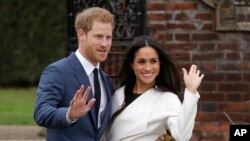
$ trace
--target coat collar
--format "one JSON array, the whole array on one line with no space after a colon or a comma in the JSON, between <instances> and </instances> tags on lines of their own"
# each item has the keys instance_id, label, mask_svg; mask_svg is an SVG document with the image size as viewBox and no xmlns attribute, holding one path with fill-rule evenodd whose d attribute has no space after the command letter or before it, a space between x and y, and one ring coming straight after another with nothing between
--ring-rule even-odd
<instances>
[{"instance_id":1,"label":"coat collar","mask_svg":"<svg viewBox=\"0 0 250 141\"><path fill-rule=\"evenodd\" d=\"M86 72L82 66L79 60L75 54L76 53L71 53L68 57L69 63L74 71L74 75L76 79L79 83L79 88L81 84L82 84L88 85L84 87L86 88L90 85L91 87L89 79L85 79L89 77L88 76ZM111 97L112 87L109 85L112 85L110 80L109 75L108 75L102 71L101 67L98 69L100 70L100 74L104 83L105 91L106 89L107 99L107 103L109 103L111 99ZM90 112L94 123L97 128L98 126L96 120L95 108L94 107L90 109ZM92 90L88 98L88 101L93 98L93 95ZM104 115L105 114L111 114L110 113L105 111ZM100 128L102 128L103 122L102 123ZM103 116L106 117L105 115ZM108 115L107 117L109 117Z\"/></svg>"},{"instance_id":2,"label":"coat collar","mask_svg":"<svg viewBox=\"0 0 250 141\"><path fill-rule=\"evenodd\" d=\"M91 86L90 83L89 79L85 79L89 77L88 76L86 72L82 66L80 62L75 54L76 53L72 53L68 56L69 62L69 63L74 71L74 75L76 79L79 83L79 89L81 84L82 86L84 83L84 87L87 88L89 86ZM92 106L92 108L90 110L91 115L93 120L93 122L97 128L97 126L95 110ZM88 101L93 98L93 94L91 90L89 97L88 96Z\"/></svg>"},{"instance_id":3,"label":"coat collar","mask_svg":"<svg viewBox=\"0 0 250 141\"><path fill-rule=\"evenodd\" d=\"M111 131L112 135L111 136L112 140L119 140L123 138L125 138L129 136L139 134L146 131L147 129L147 123L148 119L153 111L152 111L154 106L160 97L160 94L157 93L155 89L152 88L147 91L142 95L139 97L124 109L122 113L120 113L114 121L111 127ZM120 107L124 100L124 87L122 87L122 88L115 92L115 95L113 99L112 112L114 112L113 110L118 109L115 107ZM117 101L117 102L114 101L118 100ZM126 128L126 130L123 129Z\"/></svg>"}]
</instances>

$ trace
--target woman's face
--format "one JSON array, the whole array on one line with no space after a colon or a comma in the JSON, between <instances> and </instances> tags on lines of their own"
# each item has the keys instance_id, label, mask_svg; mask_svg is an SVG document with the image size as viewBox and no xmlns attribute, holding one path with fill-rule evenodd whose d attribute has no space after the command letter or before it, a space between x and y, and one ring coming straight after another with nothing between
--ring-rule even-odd
<instances>
[{"instance_id":1,"label":"woman's face","mask_svg":"<svg viewBox=\"0 0 250 141\"><path fill-rule=\"evenodd\" d=\"M131 66L134 71L136 78L136 83L140 85L148 85L153 86L155 82L155 78L158 76L160 69L160 61L157 53L155 49L149 46L141 48L135 53L135 57L133 62L131 65Z\"/></svg>"}]
</instances>

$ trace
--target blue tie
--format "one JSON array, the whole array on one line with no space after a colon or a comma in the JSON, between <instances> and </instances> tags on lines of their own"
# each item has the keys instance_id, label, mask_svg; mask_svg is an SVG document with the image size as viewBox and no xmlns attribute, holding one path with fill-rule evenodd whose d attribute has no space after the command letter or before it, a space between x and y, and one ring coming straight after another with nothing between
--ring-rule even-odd
<instances>
[{"instance_id":1,"label":"blue tie","mask_svg":"<svg viewBox=\"0 0 250 141\"><path fill-rule=\"evenodd\" d=\"M98 122L98 117L100 105L101 97L101 92L100 85L98 77L98 70L96 67L93 72L94 72L94 82L95 96L96 101L95 104L96 115L97 119L97 124Z\"/></svg>"}]
</instances>

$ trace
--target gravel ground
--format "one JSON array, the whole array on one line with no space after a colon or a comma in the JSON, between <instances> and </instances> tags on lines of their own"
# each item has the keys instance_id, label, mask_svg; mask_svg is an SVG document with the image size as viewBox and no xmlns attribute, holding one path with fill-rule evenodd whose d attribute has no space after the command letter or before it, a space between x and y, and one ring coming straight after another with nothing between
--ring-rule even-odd
<instances>
[{"instance_id":1,"label":"gravel ground","mask_svg":"<svg viewBox=\"0 0 250 141\"><path fill-rule=\"evenodd\" d=\"M34 126L0 126L0 141L45 141L44 137L43 137L40 135L44 133L44 131L42 127Z\"/></svg>"}]
</instances>

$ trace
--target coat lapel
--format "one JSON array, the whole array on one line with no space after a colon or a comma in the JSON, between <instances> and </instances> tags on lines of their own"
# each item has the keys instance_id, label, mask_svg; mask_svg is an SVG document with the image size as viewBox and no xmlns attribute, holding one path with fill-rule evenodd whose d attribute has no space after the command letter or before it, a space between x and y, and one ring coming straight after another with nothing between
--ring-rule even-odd
<instances>
[{"instance_id":1,"label":"coat lapel","mask_svg":"<svg viewBox=\"0 0 250 141\"><path fill-rule=\"evenodd\" d=\"M85 90L88 86L91 86L90 83L89 79L86 73L77 57L76 57L75 53L71 53L69 57L68 56L69 60L69 61L74 71L74 74L76 79L79 83L79 87L80 89L80 85L84 85ZM90 110L91 115L93 120L93 122L97 128L96 116L94 107L92 105L92 108ZM93 95L92 90L88 98L88 101L93 98Z\"/></svg>"},{"instance_id":2,"label":"coat lapel","mask_svg":"<svg viewBox=\"0 0 250 141\"><path fill-rule=\"evenodd\" d=\"M159 94L155 93L155 89L150 89L134 101L129 105L123 111L114 121L111 127L111 131L112 135L111 136L112 140L120 140L127 137L145 132L147 129L147 123L150 116L153 108L160 96ZM122 97L123 97L123 98L115 98L120 102L116 102L120 104L118 105L114 105L111 107L119 107L120 105L123 101L124 99L124 89L122 91L115 93L115 96ZM111 108L114 109L116 108Z\"/></svg>"},{"instance_id":3,"label":"coat lapel","mask_svg":"<svg viewBox=\"0 0 250 141\"><path fill-rule=\"evenodd\" d=\"M100 71L101 77L103 81L107 96L107 99L108 101L111 100L112 90L112 83L109 77L111 76L109 76L103 72L101 68L100 67Z\"/></svg>"},{"instance_id":4,"label":"coat lapel","mask_svg":"<svg viewBox=\"0 0 250 141\"><path fill-rule=\"evenodd\" d=\"M99 133L100 137L102 132L103 134L103 130L107 127L108 123L109 121L110 123L111 107L111 102L112 88L113 90L112 86L112 82L107 74L104 73L101 69L100 67L100 72L103 83L105 88L107 100L107 103L105 109L103 113L104 113L99 131Z\"/></svg>"}]
</instances>

